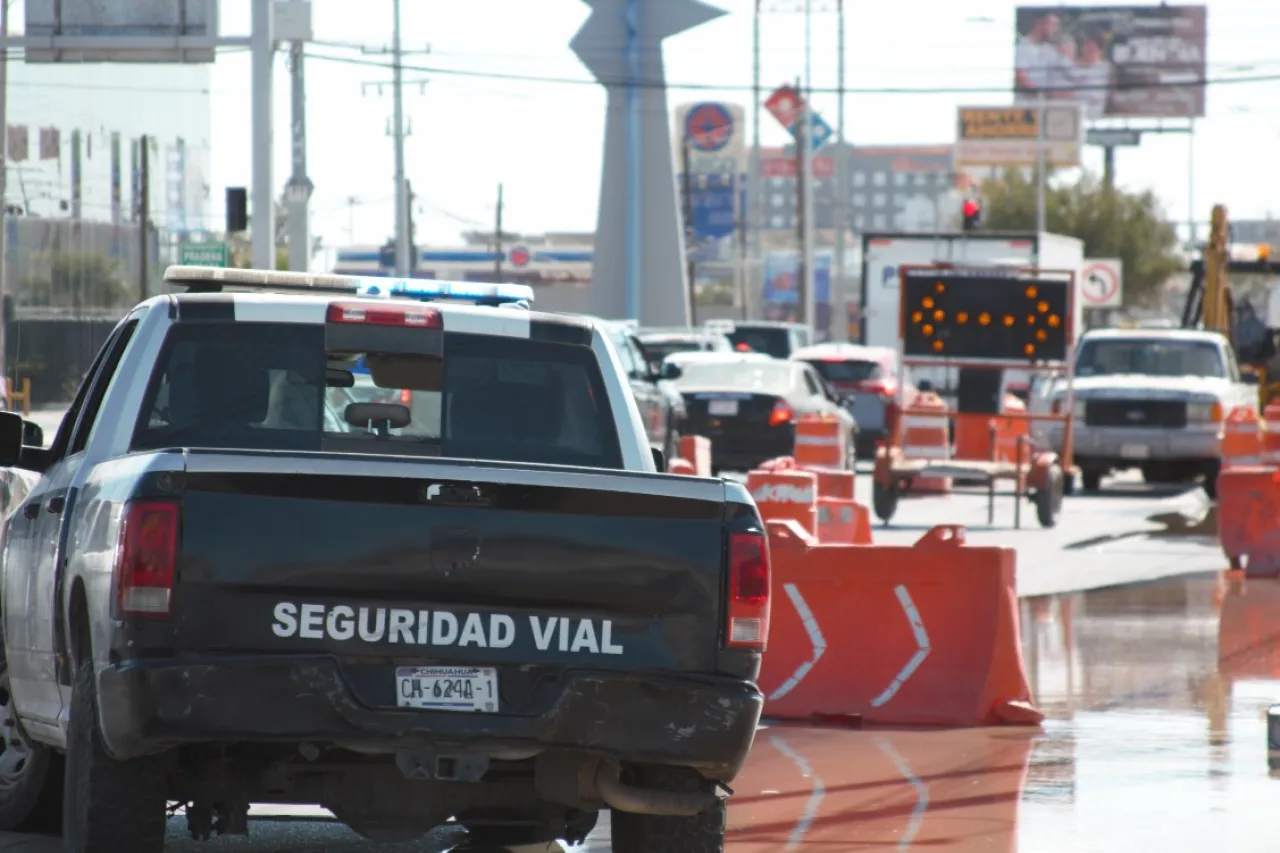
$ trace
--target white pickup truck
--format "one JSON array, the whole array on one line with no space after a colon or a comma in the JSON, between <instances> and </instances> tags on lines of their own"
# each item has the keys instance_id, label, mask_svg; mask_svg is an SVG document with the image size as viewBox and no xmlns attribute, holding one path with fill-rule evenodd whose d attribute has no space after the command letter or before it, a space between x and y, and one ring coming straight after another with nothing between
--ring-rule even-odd
<instances>
[{"instance_id":1,"label":"white pickup truck","mask_svg":"<svg viewBox=\"0 0 1280 853\"><path fill-rule=\"evenodd\" d=\"M1177 483L1203 475L1205 490L1213 497L1219 463L1219 428L1227 413L1237 406L1257 408L1257 384L1242 376L1231 345L1223 335L1211 331L1171 329L1110 329L1087 332L1080 340L1075 358L1073 437L1074 459L1081 469L1082 488L1096 491L1102 476L1117 470L1139 468L1148 483ZM1066 384L1059 379L1045 395L1053 412L1066 406ZM1063 427L1057 423L1044 430L1054 450L1062 451Z\"/></svg>"}]
</instances>

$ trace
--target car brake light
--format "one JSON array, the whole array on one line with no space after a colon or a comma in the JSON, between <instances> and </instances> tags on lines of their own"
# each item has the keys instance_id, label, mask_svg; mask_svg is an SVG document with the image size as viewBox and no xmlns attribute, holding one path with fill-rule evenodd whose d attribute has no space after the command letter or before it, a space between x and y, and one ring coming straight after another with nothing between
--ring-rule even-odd
<instances>
[{"instance_id":1,"label":"car brake light","mask_svg":"<svg viewBox=\"0 0 1280 853\"><path fill-rule=\"evenodd\" d=\"M790 406L785 402L780 400L776 402L769 419L770 426L774 427L791 422L794 418L794 412Z\"/></svg>"},{"instance_id":2,"label":"car brake light","mask_svg":"<svg viewBox=\"0 0 1280 853\"><path fill-rule=\"evenodd\" d=\"M343 302L330 304L327 311L326 320L331 323L364 324L392 326L406 326L433 329L443 329L441 314L437 309L418 305L391 305Z\"/></svg>"},{"instance_id":3,"label":"car brake light","mask_svg":"<svg viewBox=\"0 0 1280 853\"><path fill-rule=\"evenodd\" d=\"M412 391L409 389L402 389L400 393L400 400L401 404L408 405L412 402Z\"/></svg>"},{"instance_id":4,"label":"car brake light","mask_svg":"<svg viewBox=\"0 0 1280 853\"><path fill-rule=\"evenodd\" d=\"M872 379L874 380L865 380L858 383L857 390L861 393L875 394L885 397L891 397L896 396L896 389L891 383L884 380Z\"/></svg>"},{"instance_id":5,"label":"car brake light","mask_svg":"<svg viewBox=\"0 0 1280 853\"><path fill-rule=\"evenodd\" d=\"M115 617L166 618L170 613L175 578L178 529L178 504L166 501L138 501L127 504L122 522L113 575Z\"/></svg>"},{"instance_id":6,"label":"car brake light","mask_svg":"<svg viewBox=\"0 0 1280 853\"><path fill-rule=\"evenodd\" d=\"M729 544L729 594L726 645L733 647L746 647L764 650L769 633L771 577L768 543L763 533L731 533Z\"/></svg>"}]
</instances>

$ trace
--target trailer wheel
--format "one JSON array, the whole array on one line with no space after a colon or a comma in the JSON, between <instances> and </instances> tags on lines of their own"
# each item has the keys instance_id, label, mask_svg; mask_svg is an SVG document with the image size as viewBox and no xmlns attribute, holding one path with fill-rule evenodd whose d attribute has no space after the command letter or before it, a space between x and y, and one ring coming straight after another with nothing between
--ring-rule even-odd
<instances>
[{"instance_id":1,"label":"trailer wheel","mask_svg":"<svg viewBox=\"0 0 1280 853\"><path fill-rule=\"evenodd\" d=\"M1042 527L1051 528L1055 526L1057 518L1061 510L1064 488L1064 476L1060 465L1053 464L1046 473L1046 486L1037 490L1034 498L1038 520Z\"/></svg>"},{"instance_id":2,"label":"trailer wheel","mask_svg":"<svg viewBox=\"0 0 1280 853\"><path fill-rule=\"evenodd\" d=\"M896 482L883 486L878 480L873 483L873 509L877 518L887 525L895 514L900 496L898 486Z\"/></svg>"}]
</instances>

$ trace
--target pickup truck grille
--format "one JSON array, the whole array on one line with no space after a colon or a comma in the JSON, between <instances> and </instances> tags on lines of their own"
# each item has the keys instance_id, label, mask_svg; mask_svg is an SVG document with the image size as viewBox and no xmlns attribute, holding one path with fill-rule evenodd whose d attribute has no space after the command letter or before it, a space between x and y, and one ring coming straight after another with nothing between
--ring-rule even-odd
<instances>
[{"instance_id":1,"label":"pickup truck grille","mask_svg":"<svg viewBox=\"0 0 1280 853\"><path fill-rule=\"evenodd\" d=\"M1187 422L1186 403L1181 401L1132 400L1097 400L1085 402L1085 422L1086 426L1151 428L1184 428Z\"/></svg>"}]
</instances>

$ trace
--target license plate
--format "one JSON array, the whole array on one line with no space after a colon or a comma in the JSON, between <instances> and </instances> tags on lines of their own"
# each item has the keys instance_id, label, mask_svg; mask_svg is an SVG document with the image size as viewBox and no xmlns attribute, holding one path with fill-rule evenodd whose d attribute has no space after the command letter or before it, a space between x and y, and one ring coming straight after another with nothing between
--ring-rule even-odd
<instances>
[{"instance_id":1,"label":"license plate","mask_svg":"<svg viewBox=\"0 0 1280 853\"><path fill-rule=\"evenodd\" d=\"M498 708L498 685L497 670L489 668L452 667L401 667L396 670L397 706L403 708L473 712L496 712Z\"/></svg>"},{"instance_id":2,"label":"license plate","mask_svg":"<svg viewBox=\"0 0 1280 853\"><path fill-rule=\"evenodd\" d=\"M708 404L708 411L710 415L725 416L737 416L739 409L739 401L731 399L725 400L711 400Z\"/></svg>"},{"instance_id":3,"label":"license plate","mask_svg":"<svg viewBox=\"0 0 1280 853\"><path fill-rule=\"evenodd\" d=\"M1120 447L1120 456L1125 459L1145 459L1149 454L1149 449L1146 445L1126 444Z\"/></svg>"}]
</instances>

